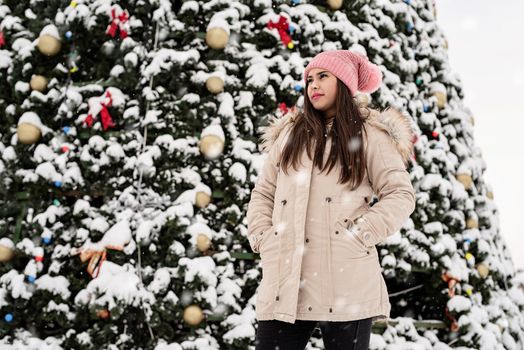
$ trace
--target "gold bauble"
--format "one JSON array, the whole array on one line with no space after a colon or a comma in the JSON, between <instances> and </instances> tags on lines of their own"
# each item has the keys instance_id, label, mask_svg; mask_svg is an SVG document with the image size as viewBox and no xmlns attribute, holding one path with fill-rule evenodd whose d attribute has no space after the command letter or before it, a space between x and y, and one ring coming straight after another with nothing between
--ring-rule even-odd
<instances>
[{"instance_id":1,"label":"gold bauble","mask_svg":"<svg viewBox=\"0 0 524 350\"><path fill-rule=\"evenodd\" d=\"M218 157L222 152L224 148L224 143L222 139L217 136L212 134L205 135L200 141L200 152L204 154L208 158L212 159Z\"/></svg>"},{"instance_id":2,"label":"gold bauble","mask_svg":"<svg viewBox=\"0 0 524 350\"><path fill-rule=\"evenodd\" d=\"M492 191L488 191L486 195L489 199L493 200L494 199L494 195Z\"/></svg>"},{"instance_id":3,"label":"gold bauble","mask_svg":"<svg viewBox=\"0 0 524 350\"><path fill-rule=\"evenodd\" d=\"M211 241L207 235L203 234L199 234L197 237L197 249L202 252L204 252L208 250L210 246L211 242Z\"/></svg>"},{"instance_id":4,"label":"gold bauble","mask_svg":"<svg viewBox=\"0 0 524 350\"><path fill-rule=\"evenodd\" d=\"M486 278L488 276L489 272L489 267L484 263L479 263L477 266L477 270L482 278Z\"/></svg>"},{"instance_id":5,"label":"gold bauble","mask_svg":"<svg viewBox=\"0 0 524 350\"><path fill-rule=\"evenodd\" d=\"M471 176L467 174L457 174L457 180L463 184L466 189L470 189L472 187L473 181Z\"/></svg>"},{"instance_id":6,"label":"gold bauble","mask_svg":"<svg viewBox=\"0 0 524 350\"><path fill-rule=\"evenodd\" d=\"M223 28L219 27L213 27L215 28L210 28L206 33L205 40L208 46L214 49L221 49L225 47L229 40L229 36L227 32Z\"/></svg>"},{"instance_id":7,"label":"gold bauble","mask_svg":"<svg viewBox=\"0 0 524 350\"><path fill-rule=\"evenodd\" d=\"M191 305L187 307L186 307L184 311L183 316L184 321L190 325L195 326L199 324L204 318L204 315L200 307L196 305Z\"/></svg>"},{"instance_id":8,"label":"gold bauble","mask_svg":"<svg viewBox=\"0 0 524 350\"><path fill-rule=\"evenodd\" d=\"M448 44L448 40L446 39L444 39L444 45L445 49L448 49L449 48Z\"/></svg>"},{"instance_id":9,"label":"gold bauble","mask_svg":"<svg viewBox=\"0 0 524 350\"><path fill-rule=\"evenodd\" d=\"M216 94L217 94L223 91L224 86L224 82L220 77L216 76L210 76L206 81L206 87L211 93Z\"/></svg>"},{"instance_id":10,"label":"gold bauble","mask_svg":"<svg viewBox=\"0 0 524 350\"><path fill-rule=\"evenodd\" d=\"M474 116L470 116L470 122L474 127L475 124L475 120Z\"/></svg>"},{"instance_id":11,"label":"gold bauble","mask_svg":"<svg viewBox=\"0 0 524 350\"><path fill-rule=\"evenodd\" d=\"M3 245L0 245L0 262L6 262L11 260L14 254L13 250L10 248Z\"/></svg>"},{"instance_id":12,"label":"gold bauble","mask_svg":"<svg viewBox=\"0 0 524 350\"><path fill-rule=\"evenodd\" d=\"M478 228L478 222L477 220L473 218L468 218L466 222L466 227L469 229L474 228Z\"/></svg>"},{"instance_id":13,"label":"gold bauble","mask_svg":"<svg viewBox=\"0 0 524 350\"><path fill-rule=\"evenodd\" d=\"M196 206L200 208L204 208L205 207L211 202L211 198L210 195L205 192L201 191L198 191L196 194Z\"/></svg>"},{"instance_id":14,"label":"gold bauble","mask_svg":"<svg viewBox=\"0 0 524 350\"><path fill-rule=\"evenodd\" d=\"M433 94L437 99L437 104L439 108L443 108L446 104L447 100L447 97L445 93L440 91L437 91L433 92Z\"/></svg>"},{"instance_id":15,"label":"gold bauble","mask_svg":"<svg viewBox=\"0 0 524 350\"><path fill-rule=\"evenodd\" d=\"M343 1L341 0L327 0L327 3L331 10L337 10L341 8L343 3Z\"/></svg>"},{"instance_id":16,"label":"gold bauble","mask_svg":"<svg viewBox=\"0 0 524 350\"><path fill-rule=\"evenodd\" d=\"M44 92L47 88L48 81L47 78L41 75L33 75L30 81L30 86L32 90L35 90L40 92Z\"/></svg>"},{"instance_id":17,"label":"gold bauble","mask_svg":"<svg viewBox=\"0 0 524 350\"><path fill-rule=\"evenodd\" d=\"M17 128L17 130L18 138L21 143L28 144L34 144L40 139L41 133L40 129L32 124L28 123L20 123Z\"/></svg>"},{"instance_id":18,"label":"gold bauble","mask_svg":"<svg viewBox=\"0 0 524 350\"><path fill-rule=\"evenodd\" d=\"M45 34L40 36L38 42L37 46L40 52L45 55L48 56L53 56L57 54L60 50L62 45L60 40L50 35Z\"/></svg>"}]
</instances>

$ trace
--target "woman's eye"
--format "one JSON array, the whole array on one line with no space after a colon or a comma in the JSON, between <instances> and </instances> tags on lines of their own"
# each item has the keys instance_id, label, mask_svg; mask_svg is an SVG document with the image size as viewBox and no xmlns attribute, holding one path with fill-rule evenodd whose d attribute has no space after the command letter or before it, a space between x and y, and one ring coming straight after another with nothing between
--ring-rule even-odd
<instances>
[{"instance_id":1,"label":"woman's eye","mask_svg":"<svg viewBox=\"0 0 524 350\"><path fill-rule=\"evenodd\" d=\"M309 83L307 84L310 84L312 80L310 79L306 81ZM324 74L321 74L320 76L321 78L327 75Z\"/></svg>"}]
</instances>

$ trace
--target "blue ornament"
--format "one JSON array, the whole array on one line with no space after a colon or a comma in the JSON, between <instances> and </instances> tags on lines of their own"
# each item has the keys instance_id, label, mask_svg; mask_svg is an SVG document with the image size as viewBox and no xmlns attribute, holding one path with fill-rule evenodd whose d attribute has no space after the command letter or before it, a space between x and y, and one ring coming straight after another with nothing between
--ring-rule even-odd
<instances>
[{"instance_id":1,"label":"blue ornament","mask_svg":"<svg viewBox=\"0 0 524 350\"><path fill-rule=\"evenodd\" d=\"M68 134L71 128L68 126L64 126L63 129L64 133L67 134Z\"/></svg>"},{"instance_id":2,"label":"blue ornament","mask_svg":"<svg viewBox=\"0 0 524 350\"><path fill-rule=\"evenodd\" d=\"M7 313L4 317L4 320L9 323L12 322L13 318L13 315L11 313Z\"/></svg>"},{"instance_id":3,"label":"blue ornament","mask_svg":"<svg viewBox=\"0 0 524 350\"><path fill-rule=\"evenodd\" d=\"M57 187L61 187L62 186L62 182L60 181L54 181L54 185Z\"/></svg>"},{"instance_id":4,"label":"blue ornament","mask_svg":"<svg viewBox=\"0 0 524 350\"><path fill-rule=\"evenodd\" d=\"M413 24L410 22L407 23L407 28L408 32L409 32L411 33L413 29Z\"/></svg>"},{"instance_id":5,"label":"blue ornament","mask_svg":"<svg viewBox=\"0 0 524 350\"><path fill-rule=\"evenodd\" d=\"M302 90L302 86L300 84L296 84L294 88L295 92L296 90L297 92Z\"/></svg>"},{"instance_id":6,"label":"blue ornament","mask_svg":"<svg viewBox=\"0 0 524 350\"><path fill-rule=\"evenodd\" d=\"M36 277L31 275L27 276L27 280L31 283L34 283L36 279Z\"/></svg>"},{"instance_id":7,"label":"blue ornament","mask_svg":"<svg viewBox=\"0 0 524 350\"><path fill-rule=\"evenodd\" d=\"M409 5L411 4L411 0L404 0L405 3Z\"/></svg>"},{"instance_id":8,"label":"blue ornament","mask_svg":"<svg viewBox=\"0 0 524 350\"><path fill-rule=\"evenodd\" d=\"M71 39L72 37L72 33L71 31L67 31L65 34L65 35L67 39Z\"/></svg>"},{"instance_id":9,"label":"blue ornament","mask_svg":"<svg viewBox=\"0 0 524 350\"><path fill-rule=\"evenodd\" d=\"M301 0L292 0L293 5L295 5L300 4Z\"/></svg>"},{"instance_id":10,"label":"blue ornament","mask_svg":"<svg viewBox=\"0 0 524 350\"><path fill-rule=\"evenodd\" d=\"M426 104L424 104L424 112L428 112L429 110L429 106Z\"/></svg>"},{"instance_id":11,"label":"blue ornament","mask_svg":"<svg viewBox=\"0 0 524 350\"><path fill-rule=\"evenodd\" d=\"M51 238L49 237L43 237L42 239L43 243L48 244L51 242Z\"/></svg>"},{"instance_id":12,"label":"blue ornament","mask_svg":"<svg viewBox=\"0 0 524 350\"><path fill-rule=\"evenodd\" d=\"M60 203L56 198L55 200L54 198L53 203L55 206L59 206L60 204Z\"/></svg>"},{"instance_id":13,"label":"blue ornament","mask_svg":"<svg viewBox=\"0 0 524 350\"><path fill-rule=\"evenodd\" d=\"M292 34L293 34L294 30L295 32L295 27L293 25L289 25L289 26L288 30L289 28L289 33Z\"/></svg>"}]
</instances>

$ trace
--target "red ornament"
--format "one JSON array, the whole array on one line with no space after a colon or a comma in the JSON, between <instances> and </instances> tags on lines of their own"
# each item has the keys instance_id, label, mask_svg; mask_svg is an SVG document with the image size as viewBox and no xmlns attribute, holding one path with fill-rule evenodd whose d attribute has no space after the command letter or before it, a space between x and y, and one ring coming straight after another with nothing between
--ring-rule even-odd
<instances>
[{"instance_id":1,"label":"red ornament","mask_svg":"<svg viewBox=\"0 0 524 350\"><path fill-rule=\"evenodd\" d=\"M120 38L124 39L128 36L128 32L126 29L128 26L129 15L127 10L123 10L117 5L111 9L111 22L108 26L106 32L109 35L114 38L116 34L117 29L119 29ZM119 10L119 14L117 16L116 11Z\"/></svg>"},{"instance_id":2,"label":"red ornament","mask_svg":"<svg viewBox=\"0 0 524 350\"><path fill-rule=\"evenodd\" d=\"M65 145L61 147L61 151L64 153L66 153L68 150L69 152L69 150L68 146L65 146Z\"/></svg>"},{"instance_id":3,"label":"red ornament","mask_svg":"<svg viewBox=\"0 0 524 350\"><path fill-rule=\"evenodd\" d=\"M442 280L448 283L448 294L451 298L452 297L455 295L455 286L459 281L459 279L453 276L447 271L441 275Z\"/></svg>"},{"instance_id":4,"label":"red ornament","mask_svg":"<svg viewBox=\"0 0 524 350\"><path fill-rule=\"evenodd\" d=\"M432 134L432 135L435 139L438 138L439 134L437 131L433 131Z\"/></svg>"},{"instance_id":5,"label":"red ornament","mask_svg":"<svg viewBox=\"0 0 524 350\"><path fill-rule=\"evenodd\" d=\"M284 114L286 114L288 112L288 108L286 104L284 103L286 102L283 102L279 104L279 110Z\"/></svg>"},{"instance_id":6,"label":"red ornament","mask_svg":"<svg viewBox=\"0 0 524 350\"><path fill-rule=\"evenodd\" d=\"M4 34L1 30L0 32L0 48L5 45L5 41Z\"/></svg>"},{"instance_id":7,"label":"red ornament","mask_svg":"<svg viewBox=\"0 0 524 350\"><path fill-rule=\"evenodd\" d=\"M447 306L445 308L445 314L447 318L451 320L451 324L450 328L452 332L457 332L459 328L459 326L457 321L449 312L449 310Z\"/></svg>"},{"instance_id":8,"label":"red ornament","mask_svg":"<svg viewBox=\"0 0 524 350\"><path fill-rule=\"evenodd\" d=\"M274 22L270 20L267 24L267 27L270 29L276 28L278 30L282 43L287 47L289 46L288 45L292 40L289 34L288 35L289 29L289 23L287 18L281 15L279 16L279 20L278 22Z\"/></svg>"},{"instance_id":9,"label":"red ornament","mask_svg":"<svg viewBox=\"0 0 524 350\"><path fill-rule=\"evenodd\" d=\"M35 256L35 260L38 262L42 262L44 258L42 257L44 256Z\"/></svg>"},{"instance_id":10,"label":"red ornament","mask_svg":"<svg viewBox=\"0 0 524 350\"><path fill-rule=\"evenodd\" d=\"M97 312L96 313L99 318L104 319L108 319L110 316L110 312L106 309L100 309L102 310L97 310Z\"/></svg>"},{"instance_id":11,"label":"red ornament","mask_svg":"<svg viewBox=\"0 0 524 350\"><path fill-rule=\"evenodd\" d=\"M114 127L115 125L107 108L111 106L112 102L112 97L110 91L106 90L105 96L102 97L101 107L100 113L101 115L101 120L103 127L104 131L111 127ZM99 113L90 112L86 118L84 119L83 123L91 127L94 121L94 117ZM104 100L103 97L107 97L108 101L107 104Z\"/></svg>"},{"instance_id":12,"label":"red ornament","mask_svg":"<svg viewBox=\"0 0 524 350\"><path fill-rule=\"evenodd\" d=\"M294 112L296 110L296 106L294 104L291 108L287 107L286 103L284 102L283 102L279 104L279 109L282 113L284 115L288 113L289 111Z\"/></svg>"}]
</instances>

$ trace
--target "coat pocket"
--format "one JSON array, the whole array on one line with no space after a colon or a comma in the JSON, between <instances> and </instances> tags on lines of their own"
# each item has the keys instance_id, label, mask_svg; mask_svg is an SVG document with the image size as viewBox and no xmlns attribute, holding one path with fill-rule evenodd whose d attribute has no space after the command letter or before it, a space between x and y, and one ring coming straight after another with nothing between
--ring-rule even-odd
<instances>
[{"instance_id":1,"label":"coat pocket","mask_svg":"<svg viewBox=\"0 0 524 350\"><path fill-rule=\"evenodd\" d=\"M363 258L371 254L371 250L365 246L352 229L353 228L347 228L338 221L335 224L335 233L332 237L331 242L331 246L332 258L337 259L350 260Z\"/></svg>"},{"instance_id":2,"label":"coat pocket","mask_svg":"<svg viewBox=\"0 0 524 350\"><path fill-rule=\"evenodd\" d=\"M292 228L292 224L294 216L294 211L293 189L288 187L288 188L278 190L278 192L275 196L272 219L273 227L273 234L276 232L281 243L281 247L288 248L293 246L294 232Z\"/></svg>"},{"instance_id":3,"label":"coat pocket","mask_svg":"<svg viewBox=\"0 0 524 350\"><path fill-rule=\"evenodd\" d=\"M263 232L258 245L259 254L263 254L262 252L264 249L264 243L269 239L271 239L271 234L273 234L274 225L271 226L267 228L262 231Z\"/></svg>"},{"instance_id":4,"label":"coat pocket","mask_svg":"<svg viewBox=\"0 0 524 350\"><path fill-rule=\"evenodd\" d=\"M332 256L343 259L358 259L367 256L371 253L369 248L361 240L353 229L355 224L355 220L369 209L366 197L354 195L355 196L333 197L330 213L330 219L334 229L334 234L331 235L331 242Z\"/></svg>"},{"instance_id":5,"label":"coat pocket","mask_svg":"<svg viewBox=\"0 0 524 350\"><path fill-rule=\"evenodd\" d=\"M257 292L257 300L261 302L266 303L270 302L274 300L278 285L278 274L279 264L278 243L275 249L262 252L261 253L262 278L259 286Z\"/></svg>"},{"instance_id":6,"label":"coat pocket","mask_svg":"<svg viewBox=\"0 0 524 350\"><path fill-rule=\"evenodd\" d=\"M379 300L381 296L381 276L380 265L375 254L371 254L355 259L334 259L332 272L333 290L333 294L335 306L353 305L373 300Z\"/></svg>"}]
</instances>

